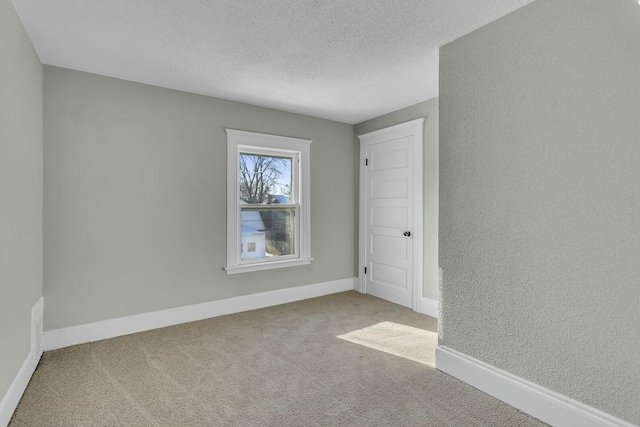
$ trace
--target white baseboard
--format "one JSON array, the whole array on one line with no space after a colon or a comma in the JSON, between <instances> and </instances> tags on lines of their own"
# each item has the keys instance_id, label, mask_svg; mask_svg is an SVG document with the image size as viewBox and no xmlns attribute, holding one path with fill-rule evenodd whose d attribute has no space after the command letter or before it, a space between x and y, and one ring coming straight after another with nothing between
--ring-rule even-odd
<instances>
[{"instance_id":1,"label":"white baseboard","mask_svg":"<svg viewBox=\"0 0 640 427\"><path fill-rule=\"evenodd\" d=\"M536 384L444 346L439 346L436 350L436 368L463 381L484 392L542 421L557 427L637 427L637 426Z\"/></svg>"},{"instance_id":2,"label":"white baseboard","mask_svg":"<svg viewBox=\"0 0 640 427\"><path fill-rule=\"evenodd\" d=\"M36 364L32 352L29 352L19 371L11 385L0 403L0 426L7 426L34 372L34 368Z\"/></svg>"},{"instance_id":3,"label":"white baseboard","mask_svg":"<svg viewBox=\"0 0 640 427\"><path fill-rule=\"evenodd\" d=\"M0 403L0 426L7 426L33 374L36 368L42 354L42 347L40 346L42 335L42 320L44 305L44 299L41 297L32 308L31 319L31 348L21 367L9 388Z\"/></svg>"},{"instance_id":4,"label":"white baseboard","mask_svg":"<svg viewBox=\"0 0 640 427\"><path fill-rule=\"evenodd\" d=\"M346 291L353 290L355 281L351 278L334 281L264 292L169 309L145 313L54 330L44 332L44 350L48 351L83 343L91 342L168 326L277 305Z\"/></svg>"},{"instance_id":5,"label":"white baseboard","mask_svg":"<svg viewBox=\"0 0 640 427\"><path fill-rule=\"evenodd\" d=\"M433 299L422 297L420 297L415 311L419 313L428 315L437 319L439 318L439 302L437 299ZM365 293L362 287L363 284L357 276L353 280L353 290L361 293Z\"/></svg>"},{"instance_id":6,"label":"white baseboard","mask_svg":"<svg viewBox=\"0 0 640 427\"><path fill-rule=\"evenodd\" d=\"M438 300L422 297L418 303L418 312L424 314L428 315L437 319L439 316L439 304Z\"/></svg>"}]
</instances>

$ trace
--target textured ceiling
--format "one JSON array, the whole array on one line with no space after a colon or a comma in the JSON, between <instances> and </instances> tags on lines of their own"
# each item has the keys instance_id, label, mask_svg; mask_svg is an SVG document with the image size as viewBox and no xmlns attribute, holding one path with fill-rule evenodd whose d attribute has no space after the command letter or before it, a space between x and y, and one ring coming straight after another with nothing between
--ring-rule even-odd
<instances>
[{"instance_id":1,"label":"textured ceiling","mask_svg":"<svg viewBox=\"0 0 640 427\"><path fill-rule=\"evenodd\" d=\"M113 77L316 116L353 124L438 96L438 47L533 1L527 0L111 0L13 0L14 5L43 63Z\"/></svg>"}]
</instances>

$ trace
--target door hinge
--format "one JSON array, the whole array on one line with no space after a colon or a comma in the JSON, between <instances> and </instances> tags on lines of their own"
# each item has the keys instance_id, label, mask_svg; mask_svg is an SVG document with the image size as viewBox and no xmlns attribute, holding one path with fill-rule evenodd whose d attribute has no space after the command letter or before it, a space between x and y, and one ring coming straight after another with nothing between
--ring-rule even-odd
<instances>
[{"instance_id":1,"label":"door hinge","mask_svg":"<svg viewBox=\"0 0 640 427\"><path fill-rule=\"evenodd\" d=\"M365 159L365 166L368 166L368 159Z\"/></svg>"},{"instance_id":2,"label":"door hinge","mask_svg":"<svg viewBox=\"0 0 640 427\"><path fill-rule=\"evenodd\" d=\"M366 276L367 272L367 267L364 267L364 273Z\"/></svg>"}]
</instances>

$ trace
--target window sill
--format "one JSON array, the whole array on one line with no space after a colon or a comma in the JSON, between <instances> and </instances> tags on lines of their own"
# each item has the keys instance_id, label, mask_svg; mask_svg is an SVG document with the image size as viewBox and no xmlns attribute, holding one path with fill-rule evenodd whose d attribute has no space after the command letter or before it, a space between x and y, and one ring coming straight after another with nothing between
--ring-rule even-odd
<instances>
[{"instance_id":1,"label":"window sill","mask_svg":"<svg viewBox=\"0 0 640 427\"><path fill-rule=\"evenodd\" d=\"M234 266L228 266L224 268L228 275L241 273L261 271L274 269L307 265L311 264L312 258L298 258L289 260L265 262L250 264L245 264Z\"/></svg>"}]
</instances>

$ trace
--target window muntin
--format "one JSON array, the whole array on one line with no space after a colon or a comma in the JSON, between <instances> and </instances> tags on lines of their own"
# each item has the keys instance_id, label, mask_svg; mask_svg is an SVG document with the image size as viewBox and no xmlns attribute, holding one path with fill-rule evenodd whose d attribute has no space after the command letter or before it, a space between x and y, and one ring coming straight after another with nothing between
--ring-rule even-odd
<instances>
[{"instance_id":1,"label":"window muntin","mask_svg":"<svg viewBox=\"0 0 640 427\"><path fill-rule=\"evenodd\" d=\"M310 263L309 248L309 156L311 140L275 136L227 129L228 149L227 252L227 273L231 274L243 271L255 271Z\"/></svg>"}]
</instances>

